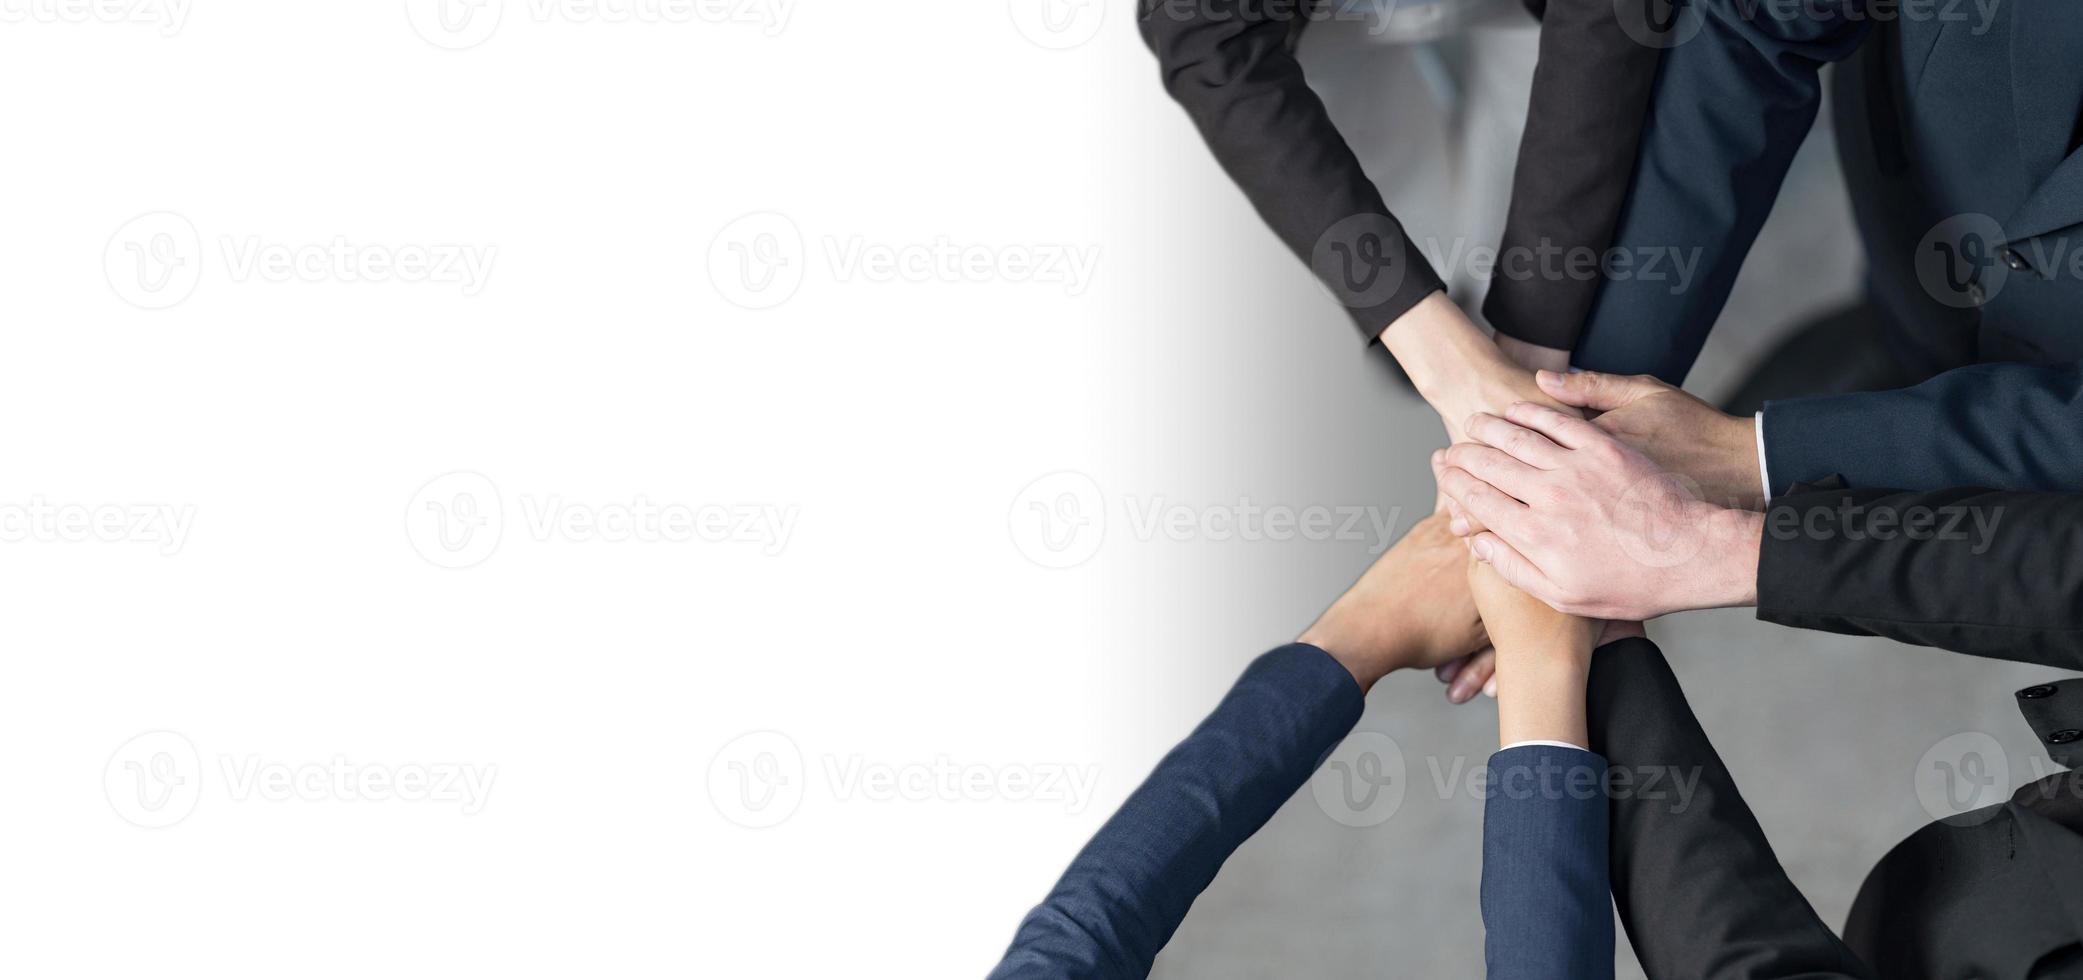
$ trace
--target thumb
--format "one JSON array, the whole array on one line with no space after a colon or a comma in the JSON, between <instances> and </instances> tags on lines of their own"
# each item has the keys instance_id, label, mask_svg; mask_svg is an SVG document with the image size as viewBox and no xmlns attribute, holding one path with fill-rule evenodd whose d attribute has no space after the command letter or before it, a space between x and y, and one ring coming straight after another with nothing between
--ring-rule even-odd
<instances>
[{"instance_id":1,"label":"thumb","mask_svg":"<svg viewBox=\"0 0 2083 980\"><path fill-rule=\"evenodd\" d=\"M1655 383L1642 378L1593 372L1561 373L1543 370L1536 375L1537 384L1545 393L1566 405L1602 412L1620 408L1635 399L1656 389Z\"/></svg>"}]
</instances>

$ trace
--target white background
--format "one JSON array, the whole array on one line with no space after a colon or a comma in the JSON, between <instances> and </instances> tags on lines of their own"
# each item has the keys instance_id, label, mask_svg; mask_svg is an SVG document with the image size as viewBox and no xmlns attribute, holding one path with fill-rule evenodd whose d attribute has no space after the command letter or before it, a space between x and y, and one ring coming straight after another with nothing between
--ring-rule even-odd
<instances>
[{"instance_id":1,"label":"white background","mask_svg":"<svg viewBox=\"0 0 2083 980\"><path fill-rule=\"evenodd\" d=\"M461 4L444 24L433 4L0 0L6 203L0 210L0 588L6 612L0 750L11 788L0 811L0 972L12 976L978 976L1071 854L1256 652L1291 637L1328 598L1430 503L1421 461L1438 432L1232 191L1159 87L1125 2L1042 11L1040 2L639 5ZM1464 973L1479 964L1472 801L1411 799L1406 819L1366 829L1292 805L1205 899L1159 972L1209 977L1240 955L1312 976L1395 962ZM1446 709L1427 678L1385 684L1366 727L1479 761L1492 745L1488 708ZM1359 534L1236 529L1243 503L1367 516ZM1878 786L1897 832L1921 823L1908 771L1935 736L1901 738ZM367 791L415 775L471 774L488 793ZM952 249L976 268L854 264ZM637 534L621 521L644 507L673 526ZM1091 260L1089 281L1025 258ZM1869 863L1893 838L1849 847Z\"/></svg>"}]
</instances>

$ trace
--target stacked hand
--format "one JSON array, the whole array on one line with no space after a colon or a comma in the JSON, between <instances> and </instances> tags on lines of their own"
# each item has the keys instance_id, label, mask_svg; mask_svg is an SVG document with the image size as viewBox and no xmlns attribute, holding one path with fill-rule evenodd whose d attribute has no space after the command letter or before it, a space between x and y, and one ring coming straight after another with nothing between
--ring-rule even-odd
<instances>
[{"instance_id":1,"label":"stacked hand","mask_svg":"<svg viewBox=\"0 0 2083 980\"><path fill-rule=\"evenodd\" d=\"M1391 669L1434 666L1455 703L1498 690L1496 653L1481 640L1483 625L1468 587L1494 591L1482 613L1501 617L1526 608L1520 590L1560 614L1629 625L1607 628L1606 640L1639 629L1639 621L1682 609L1744 604L1753 598L1763 496L1753 424L1652 378L1560 373L1567 355L1503 338L1487 339L1444 294L1434 294L1392 325L1381 338L1446 425L1452 447L1433 456L1447 527L1431 517L1387 555L1303 637L1338 655L1365 687ZM1443 575L1447 534L1462 537L1483 565L1473 576ZM1397 621L1419 622L1420 629L1391 628L1381 613L1394 606ZM1393 602L1394 594L1420 588L1430 602Z\"/></svg>"},{"instance_id":2,"label":"stacked hand","mask_svg":"<svg viewBox=\"0 0 2083 980\"><path fill-rule=\"evenodd\" d=\"M1522 342L1500 334L1494 339L1483 334L1444 293L1436 293L1420 303L1381 335L1384 344L1411 378L1414 385L1439 414L1452 444L1466 441L1465 420L1477 412L1498 412L1517 401L1534 401L1567 412L1577 411L1543 390L1534 377L1534 368L1565 368L1568 353ZM1494 656L1487 650L1437 666L1439 679L1448 685L1447 697L1456 704L1468 701L1480 691L1494 695ZM1449 502L1442 492L1436 507L1445 511Z\"/></svg>"},{"instance_id":3,"label":"stacked hand","mask_svg":"<svg viewBox=\"0 0 2083 980\"><path fill-rule=\"evenodd\" d=\"M1364 691L1390 671L1409 668L1431 669L1486 645L1484 630L1462 573L1467 549L1448 531L1446 515L1434 514L1422 520L1380 558L1298 640L1322 648L1347 668Z\"/></svg>"},{"instance_id":4,"label":"stacked hand","mask_svg":"<svg viewBox=\"0 0 2083 980\"><path fill-rule=\"evenodd\" d=\"M1433 457L1440 488L1453 501L1453 531L1469 538L1472 550L1510 583L1565 613L1604 619L1642 620L1679 610L1753 602L1761 516L1701 501L1692 481L1670 473L1599 426L1540 405L1518 403L1501 417L1478 412L1466 426L1474 442L1455 445Z\"/></svg>"}]
</instances>

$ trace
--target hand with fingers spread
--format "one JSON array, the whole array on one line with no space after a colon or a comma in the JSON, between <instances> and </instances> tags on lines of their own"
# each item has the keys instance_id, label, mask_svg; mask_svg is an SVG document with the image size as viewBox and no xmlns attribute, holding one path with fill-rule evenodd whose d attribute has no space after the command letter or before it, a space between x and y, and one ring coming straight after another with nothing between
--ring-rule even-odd
<instances>
[{"instance_id":1,"label":"hand with fingers spread","mask_svg":"<svg viewBox=\"0 0 2083 980\"><path fill-rule=\"evenodd\" d=\"M1458 444L1433 456L1438 483L1462 514L1450 524L1506 581L1563 612L1600 619L1644 620L1678 610L1753 603L1763 515L1717 507L1690 493L1682 481L1592 423L1536 404L1518 403L1503 418L1478 412L1466 426L1473 443Z\"/></svg>"},{"instance_id":2,"label":"hand with fingers spread","mask_svg":"<svg viewBox=\"0 0 2083 980\"><path fill-rule=\"evenodd\" d=\"M1722 506L1762 511L1766 494L1758 453L1757 421L1753 418L1726 414L1681 389L1648 375L1627 376L1588 372L1568 374L1544 370L1535 375L1540 390L1561 403L1595 413L1594 423L1666 470L1692 481L1702 499Z\"/></svg>"}]
</instances>

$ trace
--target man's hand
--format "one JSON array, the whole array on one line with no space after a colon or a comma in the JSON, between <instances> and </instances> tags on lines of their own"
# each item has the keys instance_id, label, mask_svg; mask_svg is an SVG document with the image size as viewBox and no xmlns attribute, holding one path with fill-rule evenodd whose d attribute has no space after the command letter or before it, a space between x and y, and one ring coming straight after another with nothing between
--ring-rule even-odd
<instances>
[{"instance_id":1,"label":"man's hand","mask_svg":"<svg viewBox=\"0 0 2083 980\"><path fill-rule=\"evenodd\" d=\"M1380 558L1297 640L1323 649L1351 671L1364 692L1389 671L1406 668L1432 668L1461 657L1485 645L1483 627L1467 587L1465 572L1466 548L1447 530L1445 514L1433 514L1422 520Z\"/></svg>"},{"instance_id":2,"label":"man's hand","mask_svg":"<svg viewBox=\"0 0 2083 980\"><path fill-rule=\"evenodd\" d=\"M1625 376L1588 372L1569 374L1541 371L1537 376L1538 388L1559 402L1596 413L1595 423L1663 468L1693 481L1702 499L1726 507L1761 511L1765 505L1754 418L1726 414L1688 393L1648 375Z\"/></svg>"},{"instance_id":3,"label":"man's hand","mask_svg":"<svg viewBox=\"0 0 2083 980\"><path fill-rule=\"evenodd\" d=\"M1520 403L1509 408L1506 419L1479 413L1467 424L1471 437L1483 445L1461 443L1433 456L1440 487L1466 515L1453 521L1457 533L1472 533L1471 548L1513 585L1563 612L1597 619L1644 620L1677 610L1752 604L1763 519L1760 514L1714 507L1689 493L1683 482L1591 423L1542 406Z\"/></svg>"}]
</instances>

